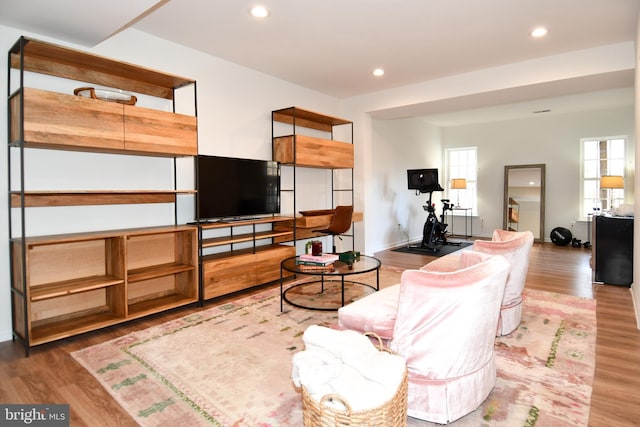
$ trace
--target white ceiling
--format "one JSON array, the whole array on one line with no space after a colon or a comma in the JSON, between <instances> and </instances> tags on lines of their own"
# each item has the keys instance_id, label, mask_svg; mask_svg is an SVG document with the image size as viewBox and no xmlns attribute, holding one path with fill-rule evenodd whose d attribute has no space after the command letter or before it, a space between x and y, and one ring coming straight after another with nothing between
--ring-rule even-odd
<instances>
[{"instance_id":1,"label":"white ceiling","mask_svg":"<svg viewBox=\"0 0 640 427\"><path fill-rule=\"evenodd\" d=\"M1 0L0 23L76 44L92 46L125 28L130 27L288 81L337 98L346 98L473 71L567 52L635 40L640 0L292 0L261 0L272 12L267 20L259 21L248 14L254 0L64 0ZM601 101L609 106L633 103L633 73L619 73L561 87L538 88L529 94L497 93L421 106L415 111L408 107L402 111L387 112L387 117L430 114L442 124L484 120L496 114L516 114L517 110L548 109L539 102L563 95L554 105L575 108L597 107ZM550 31L542 41L531 38L527 33L537 25L545 25ZM372 77L371 70L382 66L387 73L381 78Z\"/></svg>"}]
</instances>

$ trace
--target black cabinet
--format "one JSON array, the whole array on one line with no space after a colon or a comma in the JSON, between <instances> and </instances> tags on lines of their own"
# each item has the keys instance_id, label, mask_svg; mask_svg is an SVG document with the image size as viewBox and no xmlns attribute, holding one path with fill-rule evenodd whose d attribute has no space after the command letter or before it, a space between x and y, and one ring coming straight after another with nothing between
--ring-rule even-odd
<instances>
[{"instance_id":1,"label":"black cabinet","mask_svg":"<svg viewBox=\"0 0 640 427\"><path fill-rule=\"evenodd\" d=\"M633 236L634 218L628 217L595 216L593 226L593 258L592 262L593 272L593 281L601 283L613 285L630 286L633 281Z\"/></svg>"}]
</instances>

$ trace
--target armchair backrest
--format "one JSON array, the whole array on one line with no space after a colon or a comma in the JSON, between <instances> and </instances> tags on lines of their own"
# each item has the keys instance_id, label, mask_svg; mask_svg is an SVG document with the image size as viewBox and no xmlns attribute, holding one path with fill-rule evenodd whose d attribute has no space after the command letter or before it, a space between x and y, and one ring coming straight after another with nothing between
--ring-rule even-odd
<instances>
[{"instance_id":1,"label":"armchair backrest","mask_svg":"<svg viewBox=\"0 0 640 427\"><path fill-rule=\"evenodd\" d=\"M510 266L504 258L471 251L463 251L460 255L460 268L454 271L443 272L419 270L406 270L402 275L393 337L389 344L390 348L405 357L410 376L437 379L458 377L484 366L493 356L496 329L507 276Z\"/></svg>"},{"instance_id":2,"label":"armchair backrest","mask_svg":"<svg viewBox=\"0 0 640 427\"><path fill-rule=\"evenodd\" d=\"M473 250L484 253L496 255L502 255L511 264L511 270L506 283L505 293L503 301L503 306L507 306L519 302L522 297L522 292L524 288L529 265L530 253L533 243L534 237L531 231L517 232L495 229L491 241L476 240L473 245Z\"/></svg>"}]
</instances>

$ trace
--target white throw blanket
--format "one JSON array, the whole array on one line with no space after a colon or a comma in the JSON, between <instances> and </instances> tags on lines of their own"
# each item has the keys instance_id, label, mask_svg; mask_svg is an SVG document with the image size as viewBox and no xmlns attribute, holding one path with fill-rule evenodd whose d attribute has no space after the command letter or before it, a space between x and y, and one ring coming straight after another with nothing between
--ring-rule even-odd
<instances>
[{"instance_id":1,"label":"white throw blanket","mask_svg":"<svg viewBox=\"0 0 640 427\"><path fill-rule=\"evenodd\" d=\"M294 354L293 359L292 380L297 387L304 386L312 398L318 402L327 394L337 394L347 402L353 411L361 411L375 408L389 401L396 393L404 376L406 365L402 357L377 349L366 336L358 332L347 330L341 331L315 325L308 327L303 335L305 350ZM332 407L342 409L333 402Z\"/></svg>"}]
</instances>

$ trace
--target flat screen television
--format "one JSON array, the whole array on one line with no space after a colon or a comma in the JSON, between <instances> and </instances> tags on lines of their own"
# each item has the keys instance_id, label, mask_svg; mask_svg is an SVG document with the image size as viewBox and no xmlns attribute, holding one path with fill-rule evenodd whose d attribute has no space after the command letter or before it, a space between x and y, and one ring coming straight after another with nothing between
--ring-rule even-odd
<instances>
[{"instance_id":1,"label":"flat screen television","mask_svg":"<svg viewBox=\"0 0 640 427\"><path fill-rule=\"evenodd\" d=\"M430 168L428 169L413 169L407 170L408 189L420 191L422 193L433 191L443 191L444 189L439 185L438 178L438 169L434 168Z\"/></svg>"},{"instance_id":2,"label":"flat screen television","mask_svg":"<svg viewBox=\"0 0 640 427\"><path fill-rule=\"evenodd\" d=\"M233 219L258 215L280 213L280 167L279 162L214 156L198 155L196 167L196 183L197 187L196 206L197 221L203 221L215 219Z\"/></svg>"}]
</instances>

